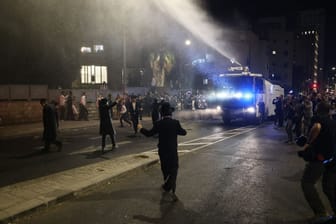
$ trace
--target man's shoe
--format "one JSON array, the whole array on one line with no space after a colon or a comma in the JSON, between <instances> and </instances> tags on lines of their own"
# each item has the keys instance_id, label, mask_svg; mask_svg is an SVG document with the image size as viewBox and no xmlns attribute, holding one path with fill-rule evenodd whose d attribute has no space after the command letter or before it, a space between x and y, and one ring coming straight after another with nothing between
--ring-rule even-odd
<instances>
[{"instance_id":1,"label":"man's shoe","mask_svg":"<svg viewBox=\"0 0 336 224\"><path fill-rule=\"evenodd\" d=\"M112 149L116 149L119 148L118 145L114 145L113 144Z\"/></svg>"},{"instance_id":2,"label":"man's shoe","mask_svg":"<svg viewBox=\"0 0 336 224\"><path fill-rule=\"evenodd\" d=\"M171 197L173 202L177 202L179 200L175 193L171 193Z\"/></svg>"}]
</instances>

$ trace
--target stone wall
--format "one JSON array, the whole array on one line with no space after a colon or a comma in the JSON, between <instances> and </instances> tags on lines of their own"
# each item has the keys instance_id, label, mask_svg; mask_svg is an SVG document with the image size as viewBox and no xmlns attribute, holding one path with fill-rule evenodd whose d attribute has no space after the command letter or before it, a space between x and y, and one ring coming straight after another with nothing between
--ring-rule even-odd
<instances>
[{"instance_id":1,"label":"stone wall","mask_svg":"<svg viewBox=\"0 0 336 224\"><path fill-rule=\"evenodd\" d=\"M48 89L48 85L0 85L0 125L21 124L23 123L42 122L42 109L39 102L40 98L45 98L50 101L53 100L58 101L58 97L62 90L56 89ZM96 100L99 93L106 97L108 94L112 94L113 100L120 92L107 89L72 89L74 100L73 102L78 109L79 100L82 92L86 92L87 100L87 107L89 111L89 119L99 119L98 112L96 106ZM144 88L129 88L128 91L132 94L144 94L147 90ZM116 106L113 109L113 119L118 119L116 111ZM67 92L68 90L63 90Z\"/></svg>"},{"instance_id":2,"label":"stone wall","mask_svg":"<svg viewBox=\"0 0 336 224\"><path fill-rule=\"evenodd\" d=\"M40 104L39 101L0 101L0 125L16 124L25 123L37 122L41 121L42 117L42 109Z\"/></svg>"},{"instance_id":3,"label":"stone wall","mask_svg":"<svg viewBox=\"0 0 336 224\"><path fill-rule=\"evenodd\" d=\"M0 101L0 125L22 124L24 123L41 122L42 120L42 108L38 99L33 101ZM92 103L87 103L87 107L89 112L89 120L95 120L99 119L98 111L96 107L96 102ZM78 103L76 106L79 111ZM114 111L115 116L116 111ZM116 116L113 117L116 119Z\"/></svg>"}]
</instances>

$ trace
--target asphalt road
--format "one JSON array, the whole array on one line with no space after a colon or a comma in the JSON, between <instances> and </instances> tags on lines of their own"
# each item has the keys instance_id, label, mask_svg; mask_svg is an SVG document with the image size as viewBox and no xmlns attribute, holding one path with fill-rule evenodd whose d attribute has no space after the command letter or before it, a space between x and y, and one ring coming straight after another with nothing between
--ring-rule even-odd
<instances>
[{"instance_id":1,"label":"asphalt road","mask_svg":"<svg viewBox=\"0 0 336 224\"><path fill-rule=\"evenodd\" d=\"M132 128L126 126L122 128L119 125L119 121L113 120L117 133L116 137L119 148L113 151L111 149L111 145L107 146L105 155L101 153L101 137L99 134L99 128L91 126L78 128L65 129L59 134L64 146L62 152L57 152L56 147L51 148L51 152L46 154L41 152L43 145L40 132L31 133L27 135L20 135L5 139L1 139L0 144L0 187L8 185L22 181L40 177L65 170L102 161L124 155L138 153L150 150L156 149L157 138L146 138L140 134L134 138ZM194 121L183 119L182 124L188 130L188 135L180 138L180 141L185 141L234 127L223 127L220 120L204 120ZM151 128L151 120L148 118L142 121L143 126L147 128ZM110 140L107 135L107 144L110 144Z\"/></svg>"},{"instance_id":2,"label":"asphalt road","mask_svg":"<svg viewBox=\"0 0 336 224\"><path fill-rule=\"evenodd\" d=\"M189 139L181 139L180 150L189 152L180 157L180 166L177 185L177 194L180 200L175 203L171 202L169 197L160 191L162 180L160 169L158 164L143 170L131 173L105 185L100 186L78 195L75 199L64 202L27 216L15 221L16 224L31 223L37 224L80 223L116 223L172 223L176 224L235 223L268 223L272 224L283 223L307 223L307 219L313 215L304 199L300 186L300 180L305 162L296 156L297 146L283 143L286 138L284 130L274 129L272 124L263 125L257 128L251 127L236 127L229 130L223 129L219 126L207 122L203 122L196 127L202 127L202 132L194 126L193 131L201 133L205 130L209 130L207 134L203 133L200 137L194 136Z\"/></svg>"}]
</instances>

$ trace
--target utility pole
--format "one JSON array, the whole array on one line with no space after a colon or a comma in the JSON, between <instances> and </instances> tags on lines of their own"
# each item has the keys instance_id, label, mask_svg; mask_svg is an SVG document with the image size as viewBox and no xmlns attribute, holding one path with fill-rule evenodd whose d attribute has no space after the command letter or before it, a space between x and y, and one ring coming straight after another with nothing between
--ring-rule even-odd
<instances>
[{"instance_id":1,"label":"utility pole","mask_svg":"<svg viewBox=\"0 0 336 224\"><path fill-rule=\"evenodd\" d=\"M127 51L126 34L126 29L125 24L124 22L123 29L123 65L121 81L122 83L122 90L124 95L126 91L126 78L127 62L127 53L126 49Z\"/></svg>"}]
</instances>

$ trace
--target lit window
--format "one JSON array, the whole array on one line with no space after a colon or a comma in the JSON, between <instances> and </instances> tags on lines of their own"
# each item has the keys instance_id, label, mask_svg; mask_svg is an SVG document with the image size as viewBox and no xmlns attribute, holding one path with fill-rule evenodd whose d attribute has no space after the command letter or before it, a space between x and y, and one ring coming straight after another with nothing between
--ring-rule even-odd
<instances>
[{"instance_id":1,"label":"lit window","mask_svg":"<svg viewBox=\"0 0 336 224\"><path fill-rule=\"evenodd\" d=\"M274 51L273 49L272 54L275 55L276 53L275 49Z\"/></svg>"},{"instance_id":2,"label":"lit window","mask_svg":"<svg viewBox=\"0 0 336 224\"><path fill-rule=\"evenodd\" d=\"M100 52L104 51L104 46L102 45L94 45L94 51L96 52Z\"/></svg>"},{"instance_id":3,"label":"lit window","mask_svg":"<svg viewBox=\"0 0 336 224\"><path fill-rule=\"evenodd\" d=\"M91 53L91 49L92 48L88 47L83 46L82 48L81 46L81 52L84 53Z\"/></svg>"},{"instance_id":4,"label":"lit window","mask_svg":"<svg viewBox=\"0 0 336 224\"><path fill-rule=\"evenodd\" d=\"M85 65L81 66L81 84L98 84L107 83L107 67L105 66L86 65Z\"/></svg>"}]
</instances>

